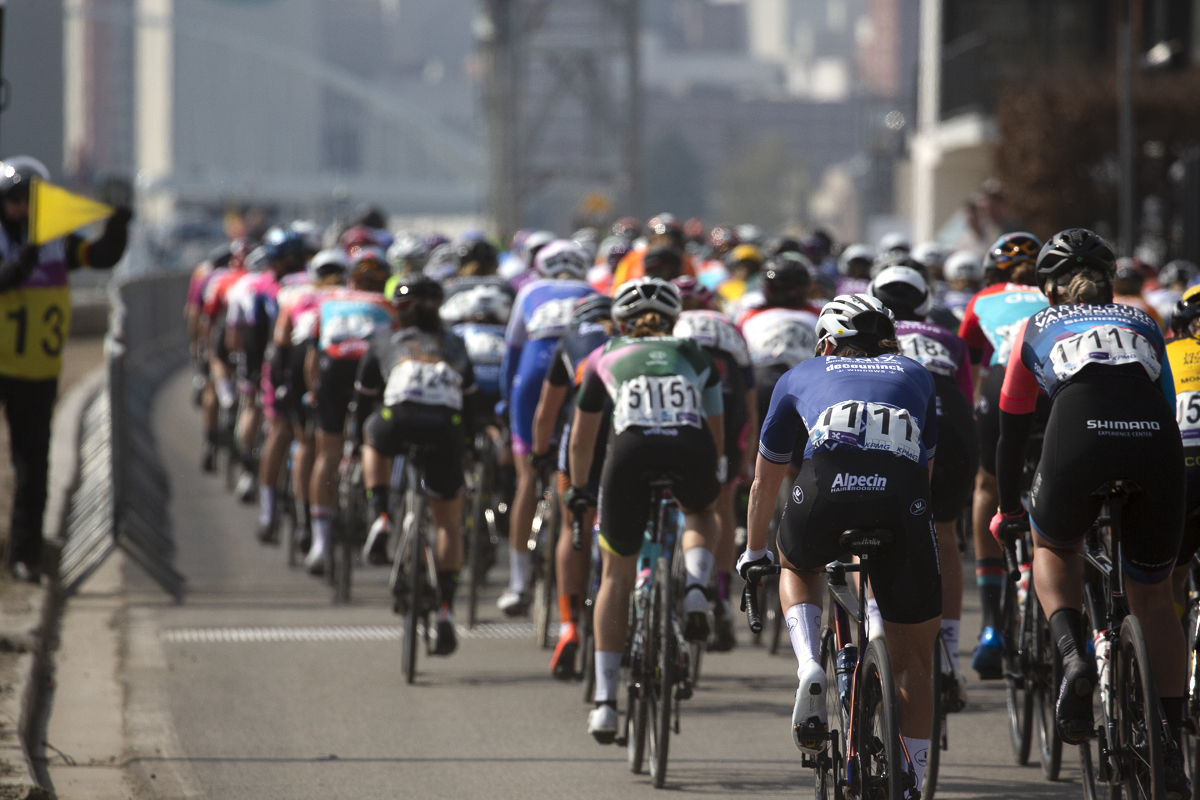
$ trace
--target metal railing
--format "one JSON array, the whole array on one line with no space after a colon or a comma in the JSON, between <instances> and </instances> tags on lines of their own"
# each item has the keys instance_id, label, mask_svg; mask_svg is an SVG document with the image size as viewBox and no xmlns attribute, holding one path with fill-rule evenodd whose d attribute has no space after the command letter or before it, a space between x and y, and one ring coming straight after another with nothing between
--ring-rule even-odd
<instances>
[{"instance_id":1,"label":"metal railing","mask_svg":"<svg viewBox=\"0 0 1200 800\"><path fill-rule=\"evenodd\" d=\"M69 596L118 546L166 591L182 602L185 579L172 566L175 553L169 510L170 491L165 469L157 452L151 427L151 407L155 393L165 378L187 360L186 329L181 316L190 276L185 273L166 273L113 283L110 288L111 318L105 345L108 374L107 387L94 398L85 410L80 428L79 477L71 497L58 571L63 592Z\"/></svg>"}]
</instances>

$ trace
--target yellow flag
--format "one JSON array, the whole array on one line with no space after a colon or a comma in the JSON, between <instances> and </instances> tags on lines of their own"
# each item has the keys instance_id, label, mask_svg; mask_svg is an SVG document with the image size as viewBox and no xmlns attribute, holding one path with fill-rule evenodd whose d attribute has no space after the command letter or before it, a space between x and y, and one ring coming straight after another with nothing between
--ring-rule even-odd
<instances>
[{"instance_id":1,"label":"yellow flag","mask_svg":"<svg viewBox=\"0 0 1200 800\"><path fill-rule=\"evenodd\" d=\"M30 242L40 245L75 231L85 226L111 215L115 211L112 206L68 191L56 185L35 178L31 184L29 213L30 225Z\"/></svg>"}]
</instances>

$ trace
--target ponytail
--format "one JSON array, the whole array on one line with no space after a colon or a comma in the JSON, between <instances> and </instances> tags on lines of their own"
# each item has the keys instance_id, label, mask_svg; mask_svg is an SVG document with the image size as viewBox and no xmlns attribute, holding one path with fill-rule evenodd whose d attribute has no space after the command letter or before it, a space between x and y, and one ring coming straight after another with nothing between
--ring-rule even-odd
<instances>
[{"instance_id":1,"label":"ponytail","mask_svg":"<svg viewBox=\"0 0 1200 800\"><path fill-rule=\"evenodd\" d=\"M672 325L671 320L660 313L655 311L651 311L642 314L633 321L627 335L636 338L640 338L665 335Z\"/></svg>"},{"instance_id":2,"label":"ponytail","mask_svg":"<svg viewBox=\"0 0 1200 800\"><path fill-rule=\"evenodd\" d=\"M1065 288L1051 280L1046 281L1045 294L1057 304L1108 304L1113 302L1113 290L1107 275L1088 269L1083 269L1073 275L1069 283ZM1061 296L1056 295L1061 291Z\"/></svg>"}]
</instances>

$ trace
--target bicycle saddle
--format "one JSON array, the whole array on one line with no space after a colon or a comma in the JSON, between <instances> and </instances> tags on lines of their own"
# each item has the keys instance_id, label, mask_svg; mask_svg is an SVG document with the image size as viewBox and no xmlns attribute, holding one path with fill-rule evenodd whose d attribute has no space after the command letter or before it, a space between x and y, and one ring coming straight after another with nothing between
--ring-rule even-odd
<instances>
[{"instance_id":1,"label":"bicycle saddle","mask_svg":"<svg viewBox=\"0 0 1200 800\"><path fill-rule=\"evenodd\" d=\"M886 529L850 529L843 532L839 537L839 547L857 556L870 556L894 541L893 531Z\"/></svg>"},{"instance_id":2,"label":"bicycle saddle","mask_svg":"<svg viewBox=\"0 0 1200 800\"><path fill-rule=\"evenodd\" d=\"M1142 492L1142 488L1135 481L1124 479L1119 479L1105 483L1092 493L1094 496L1127 498L1131 496Z\"/></svg>"}]
</instances>

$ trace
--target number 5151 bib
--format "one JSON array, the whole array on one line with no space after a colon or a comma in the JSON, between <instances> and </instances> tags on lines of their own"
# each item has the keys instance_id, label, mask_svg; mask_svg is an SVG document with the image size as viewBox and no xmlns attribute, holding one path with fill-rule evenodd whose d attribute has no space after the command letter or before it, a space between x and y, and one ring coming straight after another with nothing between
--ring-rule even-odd
<instances>
[{"instance_id":1,"label":"number 5151 bib","mask_svg":"<svg viewBox=\"0 0 1200 800\"><path fill-rule=\"evenodd\" d=\"M69 332L71 312L69 287L62 286L43 288L26 288L0 293L0 375L29 380L42 380L55 378L61 373L61 354Z\"/></svg>"}]
</instances>

